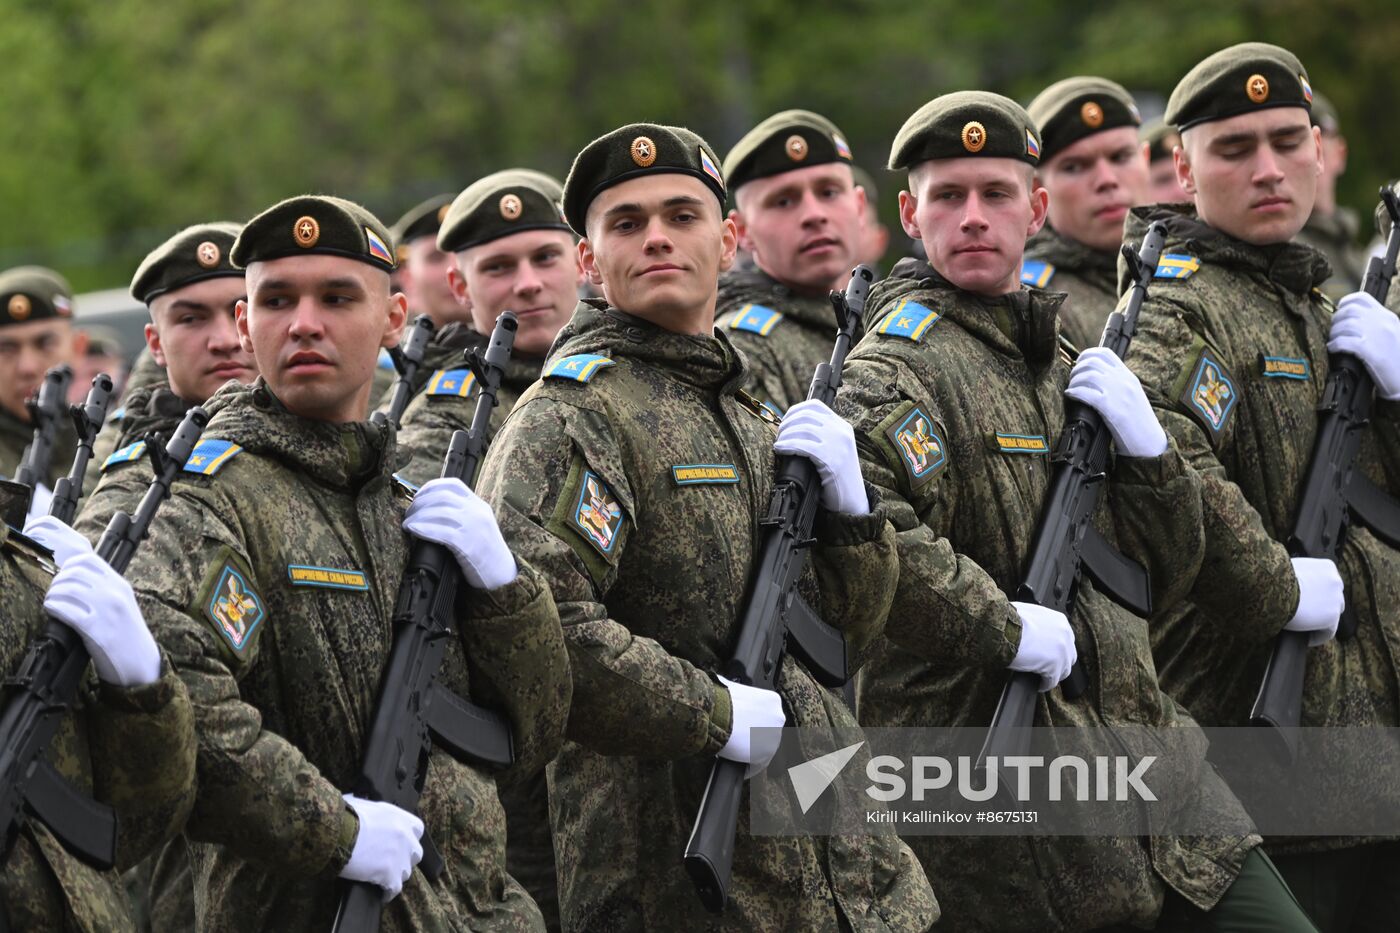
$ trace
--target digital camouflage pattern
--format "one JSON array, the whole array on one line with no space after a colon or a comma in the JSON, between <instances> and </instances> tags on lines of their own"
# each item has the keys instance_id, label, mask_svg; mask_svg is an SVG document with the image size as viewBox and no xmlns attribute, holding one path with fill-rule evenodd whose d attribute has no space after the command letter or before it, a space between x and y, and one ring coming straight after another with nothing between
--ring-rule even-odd
<instances>
[{"instance_id":1,"label":"digital camouflage pattern","mask_svg":"<svg viewBox=\"0 0 1400 933\"><path fill-rule=\"evenodd\" d=\"M167 381L165 367L156 361L148 346L141 350L132 366L122 390L121 405L139 389ZM113 411L119 406L113 405Z\"/></svg>"},{"instance_id":2,"label":"digital camouflage pattern","mask_svg":"<svg viewBox=\"0 0 1400 933\"><path fill-rule=\"evenodd\" d=\"M118 818L118 869L129 867L180 830L193 802L195 745L192 714L188 692L167 661L162 664L162 678L154 684L130 689L100 683L90 671L76 710L65 719L46 757L79 791L114 807ZM75 931L107 933L133 930L133 921L117 869L101 872L69 853L43 825L32 820L18 837L0 876L0 919L13 931ZM14 671L47 620L42 605L53 571L46 552L0 524L0 584L5 595L5 625L0 626L0 665L6 673Z\"/></svg>"},{"instance_id":3,"label":"digital camouflage pattern","mask_svg":"<svg viewBox=\"0 0 1400 933\"><path fill-rule=\"evenodd\" d=\"M1368 257L1366 251L1356 244L1360 225L1357 213L1348 208L1340 207L1330 216L1312 212L1296 240L1317 250L1326 258L1332 273L1319 287L1324 294L1334 302L1359 289Z\"/></svg>"},{"instance_id":4,"label":"digital camouflage pattern","mask_svg":"<svg viewBox=\"0 0 1400 933\"><path fill-rule=\"evenodd\" d=\"M1054 320L1061 296L1023 289L1001 298L982 298L957 290L922 261L905 259L871 291L868 333L849 358L837 409L854 424L866 479L879 489L897 534L901 574L879 650L857 679L858 710L865 726L985 726L990 723L1020 641L1020 621L1006 594L1016 589L1052 471L1048 453L1062 427L1070 361L1057 350ZM1212 907L1236 876L1257 835L1194 839L1160 835L1149 837L913 837L909 841L938 890L949 929L998 931L1087 930L1118 924L1153 925L1170 887L1203 910ZM1191 719L1158 685L1145 622L1104 597L1086 578L1070 618L1090 686L1083 698L1069 702L1058 689L1038 695L1036 725L1190 727ZM1157 459L1116 458L1096 526L1151 572L1155 597L1168 604L1180 596L1196 573L1201 554L1199 481L1174 447ZM1180 769L1172 786L1199 786L1198 797L1180 803L1249 825L1240 805L1204 759L1205 741L1186 729L1170 764ZM915 340L898 335L929 314L940 315ZM1157 745L1128 752L1159 754Z\"/></svg>"},{"instance_id":5,"label":"digital camouflage pattern","mask_svg":"<svg viewBox=\"0 0 1400 933\"><path fill-rule=\"evenodd\" d=\"M1060 234L1047 225L1027 243L1025 259L1045 262L1054 267L1049 278L1030 281L1031 276L1023 273L1022 284L1067 294L1058 315L1061 334L1076 348L1083 349L1099 346L1107 319L1118 302L1117 252L1096 250Z\"/></svg>"},{"instance_id":6,"label":"digital camouflage pattern","mask_svg":"<svg viewBox=\"0 0 1400 933\"><path fill-rule=\"evenodd\" d=\"M1327 276L1327 262L1314 249L1295 243L1264 247L1246 244L1204 225L1189 206L1159 206L1130 213L1127 238L1140 237L1149 221L1162 218L1168 225L1167 251L1192 255L1200 268L1187 279L1155 279L1143 308L1128 363L1144 384L1165 428L1203 479L1206 555L1190 600L1154 619L1151 633L1163 683L1205 725L1245 724L1264 672L1273 639L1296 611L1299 595L1285 546L1314 442L1318 404L1328 372L1326 342L1332 309L1316 289ZM1400 712L1396 658L1400 656L1400 554L1354 524L1339 562L1349 604L1359 614L1356 638L1310 649L1301 723L1305 726L1395 726ZM1378 399L1362 446L1361 465L1368 477L1392 494L1400 492L1400 405ZM1203 355L1220 366L1216 380L1227 392L1193 390ZM1357 844L1355 840L1271 841L1271 851L1285 851ZM1308 789L1303 799L1337 800L1348 780ZM1378 750L1380 773L1393 774L1400 763L1400 749ZM1400 806L1400 789L1389 786Z\"/></svg>"},{"instance_id":7,"label":"digital camouflage pattern","mask_svg":"<svg viewBox=\"0 0 1400 933\"><path fill-rule=\"evenodd\" d=\"M13 478L20 465L25 450L33 440L34 426L21 420L6 409L0 408L0 477ZM43 481L51 491L58 478L68 474L76 448L76 436L73 424L65 414L58 425L52 450L49 473Z\"/></svg>"},{"instance_id":8,"label":"digital camouflage pattern","mask_svg":"<svg viewBox=\"0 0 1400 933\"><path fill-rule=\"evenodd\" d=\"M218 439L241 447L212 474L184 472L131 570L148 620L190 689L199 737L198 798L187 826L200 930L329 930L337 903L337 876L350 855L358 822L341 797L358 768L391 639L391 616L410 542L400 529L407 494L392 481L393 444L390 429L365 422L343 425L305 420L287 412L261 381L251 387L227 384L205 405L212 415L202 443ZM500 711L512 724L517 770L528 773L554 754L561 736L569 692L567 658L550 596L539 575L522 562L518 580L496 591L471 592L442 670L444 686ZM538 930L538 909L504 870L504 821L493 775L434 751L419 811L447 866L432 884L418 871L384 912L384 929ZM320 585L295 585L297 567L343 572Z\"/></svg>"},{"instance_id":9,"label":"digital camouflage pattern","mask_svg":"<svg viewBox=\"0 0 1400 933\"><path fill-rule=\"evenodd\" d=\"M560 610L575 680L567 743L548 771L562 922L567 930L924 930L938 917L937 903L910 850L892 836L779 838L748 835L748 804L741 804L730 903L721 919L704 911L681 859L712 763L730 732L730 700L711 674L731 653L755 546L756 519L767 507L774 461L774 429L755 399L738 394L748 369L721 329L713 336L673 334L595 302L585 302L557 339L553 366L578 353L609 356L588 382L548 377L525 393L503 427L484 464L480 490L495 506L508 540L548 578ZM870 516L822 516L807 592L822 617L843 629L855 653L878 633L888 607L894 568L891 532L879 505ZM790 725L856 727L838 693L823 688L789 656L777 680ZM672 467L700 464L731 466L738 482L678 484Z\"/></svg>"},{"instance_id":10,"label":"digital camouflage pattern","mask_svg":"<svg viewBox=\"0 0 1400 933\"><path fill-rule=\"evenodd\" d=\"M750 383L745 390L781 412L806 399L816 365L830 358L836 331L836 319L829 296L809 297L799 296L786 286L759 270L729 272L721 277L715 326L747 357L751 372ZM752 305L758 307L758 318L748 324ZM770 323L767 311L779 312L781 319ZM757 326L762 332L744 329Z\"/></svg>"}]
</instances>

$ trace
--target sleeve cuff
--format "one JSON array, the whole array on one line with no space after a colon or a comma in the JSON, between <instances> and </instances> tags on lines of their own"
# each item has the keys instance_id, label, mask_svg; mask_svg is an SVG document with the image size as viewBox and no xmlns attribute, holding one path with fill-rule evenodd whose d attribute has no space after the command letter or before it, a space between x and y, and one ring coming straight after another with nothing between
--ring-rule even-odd
<instances>
[{"instance_id":1,"label":"sleeve cuff","mask_svg":"<svg viewBox=\"0 0 1400 933\"><path fill-rule=\"evenodd\" d=\"M714 687L714 699L709 718L708 738L702 752L705 756L715 756L727 742L732 731L732 701L728 690L722 684L715 682Z\"/></svg>"},{"instance_id":2,"label":"sleeve cuff","mask_svg":"<svg viewBox=\"0 0 1400 933\"><path fill-rule=\"evenodd\" d=\"M824 509L819 511L814 534L823 547L847 547L868 544L880 538L887 520L887 515L878 490L867 482L865 486L870 508L868 514L858 515L830 512Z\"/></svg>"},{"instance_id":3,"label":"sleeve cuff","mask_svg":"<svg viewBox=\"0 0 1400 933\"><path fill-rule=\"evenodd\" d=\"M325 869L321 873L321 877L329 879L338 878L350 859L359 830L359 822L356 814L349 804L345 804L341 813L340 826L335 845Z\"/></svg>"},{"instance_id":4,"label":"sleeve cuff","mask_svg":"<svg viewBox=\"0 0 1400 933\"><path fill-rule=\"evenodd\" d=\"M514 616L522 612L540 596L543 582L539 574L517 555L517 577L508 584L489 590L473 590L465 585L463 589L471 592L475 616L496 617Z\"/></svg>"},{"instance_id":5,"label":"sleeve cuff","mask_svg":"<svg viewBox=\"0 0 1400 933\"><path fill-rule=\"evenodd\" d=\"M177 677L166 656L161 652L161 677L153 683L132 687L124 687L99 681L98 699L101 703L116 712L149 714L160 713L172 699L176 689Z\"/></svg>"},{"instance_id":6,"label":"sleeve cuff","mask_svg":"<svg viewBox=\"0 0 1400 933\"><path fill-rule=\"evenodd\" d=\"M1168 434L1168 447L1160 456L1140 458L1117 455L1114 465L1114 479L1118 484L1149 486L1161 486L1176 479L1182 475L1185 469L1185 463L1174 438Z\"/></svg>"}]
</instances>

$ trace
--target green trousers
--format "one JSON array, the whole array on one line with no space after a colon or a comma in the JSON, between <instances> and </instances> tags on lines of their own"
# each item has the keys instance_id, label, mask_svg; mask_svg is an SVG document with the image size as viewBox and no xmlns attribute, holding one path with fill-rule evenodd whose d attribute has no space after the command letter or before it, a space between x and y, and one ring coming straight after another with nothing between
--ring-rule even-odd
<instances>
[{"instance_id":1,"label":"green trousers","mask_svg":"<svg viewBox=\"0 0 1400 933\"><path fill-rule=\"evenodd\" d=\"M1274 862L1300 902L1315 921L1321 933L1390 933L1400 928L1400 843L1388 842L1326 852L1274 856Z\"/></svg>"},{"instance_id":2,"label":"green trousers","mask_svg":"<svg viewBox=\"0 0 1400 933\"><path fill-rule=\"evenodd\" d=\"M1310 920L1275 866L1260 848L1256 848L1248 854L1239 876L1211 911L1203 911L1171 892L1155 930L1173 933L1300 933L1318 933L1317 927ZM1114 930L1126 933L1131 928L1119 927Z\"/></svg>"}]
</instances>

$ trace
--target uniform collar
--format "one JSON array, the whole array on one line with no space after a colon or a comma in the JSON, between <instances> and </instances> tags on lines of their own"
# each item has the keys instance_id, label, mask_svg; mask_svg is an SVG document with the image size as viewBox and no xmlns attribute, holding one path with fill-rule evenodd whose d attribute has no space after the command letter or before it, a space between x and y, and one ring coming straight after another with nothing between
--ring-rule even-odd
<instances>
[{"instance_id":1,"label":"uniform collar","mask_svg":"<svg viewBox=\"0 0 1400 933\"><path fill-rule=\"evenodd\" d=\"M1027 243L1027 256L1047 261L1058 269L1071 273L1111 292L1115 289L1118 252L1095 249L1059 233L1047 224Z\"/></svg>"},{"instance_id":2,"label":"uniform collar","mask_svg":"<svg viewBox=\"0 0 1400 933\"><path fill-rule=\"evenodd\" d=\"M750 303L767 306L805 325L835 330L835 318L830 299L824 295L816 297L798 295L791 288L758 269L729 271L719 278L719 302L721 306L732 307Z\"/></svg>"}]
</instances>

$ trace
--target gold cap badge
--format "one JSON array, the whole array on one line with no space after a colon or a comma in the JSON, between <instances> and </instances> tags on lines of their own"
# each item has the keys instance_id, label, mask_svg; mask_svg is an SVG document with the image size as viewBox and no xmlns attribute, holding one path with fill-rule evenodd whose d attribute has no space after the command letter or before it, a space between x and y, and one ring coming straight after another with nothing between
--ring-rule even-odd
<instances>
[{"instance_id":1,"label":"gold cap badge","mask_svg":"<svg viewBox=\"0 0 1400 933\"><path fill-rule=\"evenodd\" d=\"M649 167L655 162L657 154L655 145L652 140L644 136L639 136L633 140L630 150L633 161L640 167L645 168Z\"/></svg>"},{"instance_id":2,"label":"gold cap badge","mask_svg":"<svg viewBox=\"0 0 1400 933\"><path fill-rule=\"evenodd\" d=\"M968 152L976 153L982 150L987 140L986 131L983 125L976 121L970 121L963 128L961 134L962 143Z\"/></svg>"},{"instance_id":3,"label":"gold cap badge","mask_svg":"<svg viewBox=\"0 0 1400 933\"><path fill-rule=\"evenodd\" d=\"M303 216L295 222L293 230L294 239L299 247L306 248L311 248L318 242L320 234L319 223L313 218L309 216Z\"/></svg>"},{"instance_id":4,"label":"gold cap badge","mask_svg":"<svg viewBox=\"0 0 1400 933\"><path fill-rule=\"evenodd\" d=\"M808 144L802 136L795 134L788 137L785 143L785 149L789 158L794 161L800 162L806 158L809 150Z\"/></svg>"},{"instance_id":5,"label":"gold cap badge","mask_svg":"<svg viewBox=\"0 0 1400 933\"><path fill-rule=\"evenodd\" d=\"M198 264L205 268L213 268L218 265L221 255L219 248L213 241L205 241L200 243L196 250L196 257Z\"/></svg>"},{"instance_id":6,"label":"gold cap badge","mask_svg":"<svg viewBox=\"0 0 1400 933\"><path fill-rule=\"evenodd\" d=\"M22 321L27 319L31 315L32 307L30 300L25 296L20 294L16 294L9 299L8 306L8 311L11 317L17 321Z\"/></svg>"},{"instance_id":7,"label":"gold cap badge","mask_svg":"<svg viewBox=\"0 0 1400 933\"><path fill-rule=\"evenodd\" d=\"M1246 81L1246 92L1250 100L1258 105L1267 101L1269 94L1269 85L1267 80L1263 75L1253 74Z\"/></svg>"},{"instance_id":8,"label":"gold cap badge","mask_svg":"<svg viewBox=\"0 0 1400 933\"><path fill-rule=\"evenodd\" d=\"M1091 101L1087 101L1082 105L1080 113L1081 118L1085 125L1091 128L1097 128L1101 126L1104 120L1104 113L1101 107L1095 102Z\"/></svg>"},{"instance_id":9,"label":"gold cap badge","mask_svg":"<svg viewBox=\"0 0 1400 933\"><path fill-rule=\"evenodd\" d=\"M503 218L509 221L513 221L517 219L521 216L523 210L523 206L520 198L514 194L508 193L501 198L499 204L499 209Z\"/></svg>"}]
</instances>

